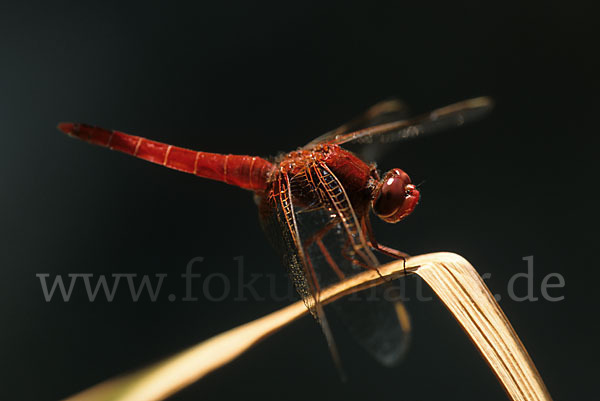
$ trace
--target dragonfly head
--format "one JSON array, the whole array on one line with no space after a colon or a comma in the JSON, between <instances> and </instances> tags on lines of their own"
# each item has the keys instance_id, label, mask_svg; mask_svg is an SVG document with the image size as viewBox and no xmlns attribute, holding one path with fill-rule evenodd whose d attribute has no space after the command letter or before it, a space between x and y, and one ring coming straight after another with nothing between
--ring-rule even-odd
<instances>
[{"instance_id":1,"label":"dragonfly head","mask_svg":"<svg viewBox=\"0 0 600 401\"><path fill-rule=\"evenodd\" d=\"M375 190L372 202L372 207L375 213L383 220L390 223L395 223L403 219L413 211L419 201L420 193L412 183L408 175L400 169L396 168L386 173L379 183Z\"/></svg>"}]
</instances>

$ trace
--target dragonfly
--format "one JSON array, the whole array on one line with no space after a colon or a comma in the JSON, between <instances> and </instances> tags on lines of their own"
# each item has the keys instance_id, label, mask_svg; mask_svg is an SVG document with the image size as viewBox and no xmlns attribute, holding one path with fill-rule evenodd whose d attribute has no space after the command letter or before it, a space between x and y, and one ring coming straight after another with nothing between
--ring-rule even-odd
<instances>
[{"instance_id":1,"label":"dragonfly","mask_svg":"<svg viewBox=\"0 0 600 401\"><path fill-rule=\"evenodd\" d=\"M345 148L351 144L384 144L424 136L480 118L492 108L492 100L487 97L478 97L452 104L409 119L406 105L398 99L391 99L376 104L351 121L318 137L297 150L271 158L245 155L220 154L191 150L116 131L79 123L59 123L59 130L73 137L176 170L236 186L253 192L262 227L270 241L279 252L297 292L310 312L320 324L335 363L342 373L339 354L319 295L325 287L368 269L376 271L380 263L376 255L406 260L408 254L377 242L370 221L370 212L387 223L397 223L411 214L419 202L420 192L405 172L398 167L382 174L373 163ZM375 296L357 301L348 297L339 299L331 304L337 316L366 351L386 367L396 365L406 351L410 332L410 322L407 311L399 300L390 300L381 294L386 286L377 286Z\"/></svg>"}]
</instances>

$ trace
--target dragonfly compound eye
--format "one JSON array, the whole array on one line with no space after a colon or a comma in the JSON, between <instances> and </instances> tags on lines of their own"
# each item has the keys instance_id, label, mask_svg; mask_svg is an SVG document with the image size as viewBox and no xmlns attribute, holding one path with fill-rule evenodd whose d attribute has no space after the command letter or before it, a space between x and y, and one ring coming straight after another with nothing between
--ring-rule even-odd
<instances>
[{"instance_id":1,"label":"dragonfly compound eye","mask_svg":"<svg viewBox=\"0 0 600 401\"><path fill-rule=\"evenodd\" d=\"M420 196L419 192L412 183L408 175L403 171L399 169L393 169L385 174L378 188L372 205L375 213L383 220L390 223L395 223L401 220L412 212L416 206Z\"/></svg>"}]
</instances>

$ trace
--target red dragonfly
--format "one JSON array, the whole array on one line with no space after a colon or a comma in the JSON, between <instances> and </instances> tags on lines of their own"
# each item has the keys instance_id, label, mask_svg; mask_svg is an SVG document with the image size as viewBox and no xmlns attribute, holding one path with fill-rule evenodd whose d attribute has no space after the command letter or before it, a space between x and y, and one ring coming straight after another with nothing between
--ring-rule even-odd
<instances>
[{"instance_id":1,"label":"red dragonfly","mask_svg":"<svg viewBox=\"0 0 600 401\"><path fill-rule=\"evenodd\" d=\"M407 119L405 105L397 100L388 100L377 104L352 121L317 138L298 150L268 160L257 156L217 154L190 150L119 132L77 123L61 123L57 127L68 135L173 169L237 186L254 192L262 225L270 240L280 252L297 291L312 314L320 323L336 364L341 365L319 296L322 288L366 269L377 269L379 263L374 251L395 258L406 258L407 254L381 244L374 237L369 218L370 209L385 222L397 223L411 213L419 202L420 193L405 172L398 168L381 175L375 166L340 146L344 144L398 141L428 134L443 128L457 126L481 116L492 107L490 98L480 97L453 104L414 118ZM332 304L342 321L365 349L384 365L393 365L401 358L406 348L410 325L407 314L401 303L387 301L379 295L359 303L343 298Z\"/></svg>"}]
</instances>

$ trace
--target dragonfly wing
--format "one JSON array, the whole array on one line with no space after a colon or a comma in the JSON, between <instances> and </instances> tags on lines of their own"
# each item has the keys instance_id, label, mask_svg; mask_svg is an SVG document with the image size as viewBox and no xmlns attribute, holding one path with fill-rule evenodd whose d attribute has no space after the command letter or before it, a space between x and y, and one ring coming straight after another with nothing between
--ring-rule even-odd
<instances>
[{"instance_id":1,"label":"dragonfly wing","mask_svg":"<svg viewBox=\"0 0 600 401\"><path fill-rule=\"evenodd\" d=\"M310 147L320 143L325 143L329 142L338 136L363 129L368 127L405 119L408 117L408 106L400 99L393 98L377 103L350 121L320 136L309 143L304 147Z\"/></svg>"},{"instance_id":2,"label":"dragonfly wing","mask_svg":"<svg viewBox=\"0 0 600 401\"><path fill-rule=\"evenodd\" d=\"M360 211L356 212L337 177L324 165L318 165L290 179L290 191L293 201L298 200L295 214L299 235L302 239L303 252L315 275L317 288L324 288L341 280L362 272L367 268L376 269L379 264L372 252L361 229L360 220L364 212ZM386 285L358 293L358 301L354 295L332 302L331 307L358 342L373 356L384 365L392 365L400 359L406 349L410 327L403 305L388 301L385 297ZM309 183L313 183L314 193L312 201L307 202L304 195ZM319 202L322 207L314 207ZM363 292L370 296L363 296Z\"/></svg>"},{"instance_id":3,"label":"dragonfly wing","mask_svg":"<svg viewBox=\"0 0 600 401\"><path fill-rule=\"evenodd\" d=\"M410 321L403 304L394 300L390 284L376 287L339 299L326 307L332 310L354 338L364 349L383 365L392 366L399 362L405 354L409 343L410 329ZM305 246L305 252L313 264L319 286L323 288L335 283L341 279L338 275L341 271L346 278L364 271L365 267L353 263L350 259L347 236L343 225L338 219L331 217L331 211L323 208L297 214L301 236L305 234L306 238L310 238L309 232L315 233L319 231L317 227L324 227L329 223L330 229L322 236L320 244L316 242ZM338 271L330 266L331 260L336 264Z\"/></svg>"},{"instance_id":4,"label":"dragonfly wing","mask_svg":"<svg viewBox=\"0 0 600 401\"><path fill-rule=\"evenodd\" d=\"M305 303L311 314L316 317L315 306L317 302L316 297L315 281L310 276L299 234L287 176L278 178L275 183L276 187L269 196L262 199L259 206L261 224L268 238L275 248L280 252L289 275L298 293Z\"/></svg>"},{"instance_id":5,"label":"dragonfly wing","mask_svg":"<svg viewBox=\"0 0 600 401\"><path fill-rule=\"evenodd\" d=\"M358 130L348 133L330 133L318 138L307 145L309 147L322 143L341 144L353 142L359 143L388 142L405 140L434 133L441 130L462 125L467 122L473 121L480 118L490 111L493 106L492 100L487 97L478 97L453 104L413 118L390 122Z\"/></svg>"},{"instance_id":6,"label":"dragonfly wing","mask_svg":"<svg viewBox=\"0 0 600 401\"><path fill-rule=\"evenodd\" d=\"M409 346L411 328L409 315L404 305L401 301L386 300L399 296L393 295L395 289L392 283L371 288L341 299L333 303L332 307L337 315L353 336L368 352L384 366L393 366L398 364L403 358Z\"/></svg>"},{"instance_id":7,"label":"dragonfly wing","mask_svg":"<svg viewBox=\"0 0 600 401\"><path fill-rule=\"evenodd\" d=\"M318 298L319 287L310 261L305 252L299 232L290 186L289 177L283 174L275 182L276 187L268 197L262 199L259 206L261 222L263 228L273 245L281 252L284 264L287 268L290 278L293 282L298 293L301 297L310 312L320 324L335 364L342 379L345 380L345 376L334 339L322 306ZM315 204L308 206L314 208Z\"/></svg>"}]
</instances>

